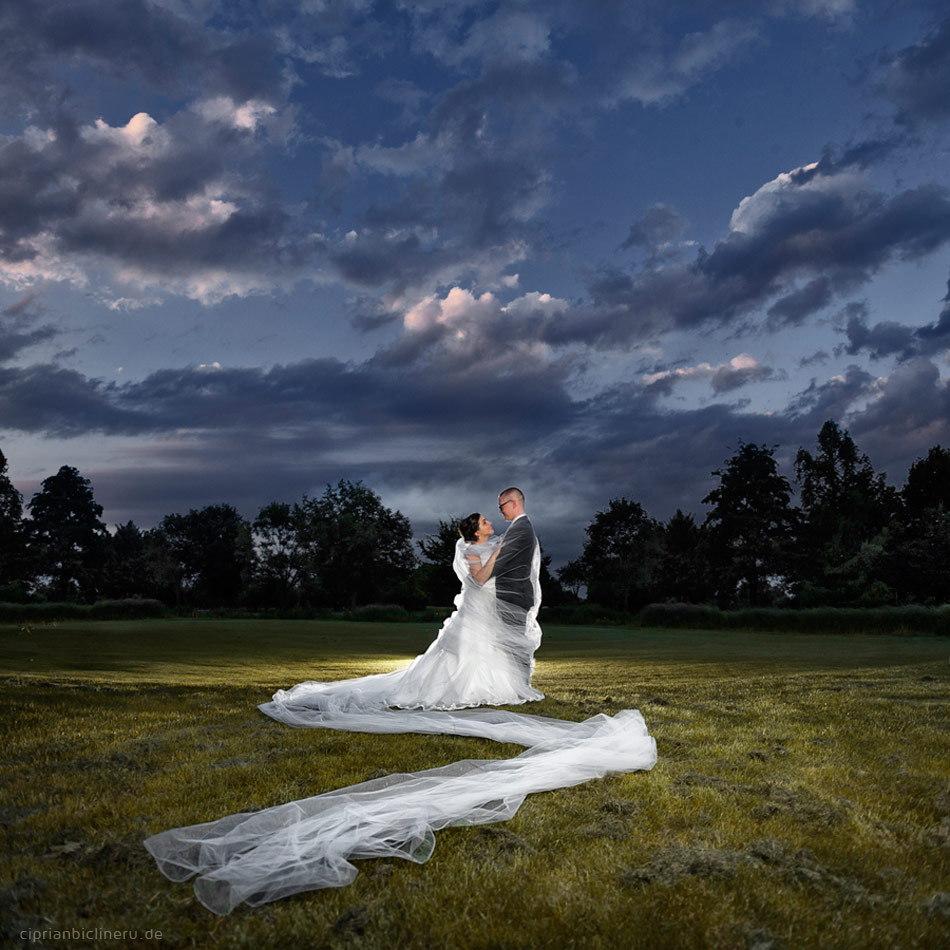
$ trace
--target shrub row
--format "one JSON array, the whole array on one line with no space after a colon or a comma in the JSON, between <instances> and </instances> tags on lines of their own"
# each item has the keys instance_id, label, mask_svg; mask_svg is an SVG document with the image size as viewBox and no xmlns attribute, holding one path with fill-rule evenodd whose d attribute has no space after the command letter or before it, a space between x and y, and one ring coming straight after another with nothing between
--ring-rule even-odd
<instances>
[{"instance_id":1,"label":"shrub row","mask_svg":"<svg viewBox=\"0 0 950 950\"><path fill-rule=\"evenodd\" d=\"M866 633L950 635L950 604L939 607L813 608L797 610L785 608L753 608L735 611L723 611L711 606L677 603L659 603L646 606L637 615L596 605L584 603L566 606L541 607L540 618L541 625L617 625L679 629L732 629L820 633ZM93 604L59 603L0 603L0 623L23 623L74 619L97 620L128 620L164 617L170 613L160 601L149 599L102 600ZM441 624L452 608L431 606L413 612L394 604L374 604L340 612L322 608L299 607L287 610L250 611L230 609L187 611L181 615L237 619L329 619L365 622L407 622Z\"/></svg>"},{"instance_id":2,"label":"shrub row","mask_svg":"<svg viewBox=\"0 0 950 950\"><path fill-rule=\"evenodd\" d=\"M648 605L640 611L636 619L637 626L689 629L742 629L818 633L847 633L930 634L950 636L950 604L939 607L906 606L902 607L846 608L823 607L797 610L784 608L755 608L733 611L722 611L710 606L677 603Z\"/></svg>"},{"instance_id":3,"label":"shrub row","mask_svg":"<svg viewBox=\"0 0 950 950\"><path fill-rule=\"evenodd\" d=\"M53 621L72 619L97 620L126 620L162 617L166 615L165 605L161 601L150 599L125 599L121 600L105 600L90 604L81 604L69 602L59 603L0 603L0 623L13 623Z\"/></svg>"},{"instance_id":4,"label":"shrub row","mask_svg":"<svg viewBox=\"0 0 950 950\"><path fill-rule=\"evenodd\" d=\"M636 623L636 615L631 613L590 603L581 603L573 605L553 606L547 607L542 605L539 614L539 621L542 625L546 624L569 625L630 625Z\"/></svg>"},{"instance_id":5,"label":"shrub row","mask_svg":"<svg viewBox=\"0 0 950 950\"><path fill-rule=\"evenodd\" d=\"M181 609L176 612L178 616L202 618L282 620L340 620L364 622L409 622L440 623L451 613L451 609L431 606L418 610L409 610L399 604L372 604L337 612L330 608L298 606L290 608L270 608L255 610L236 608L196 609Z\"/></svg>"}]
</instances>

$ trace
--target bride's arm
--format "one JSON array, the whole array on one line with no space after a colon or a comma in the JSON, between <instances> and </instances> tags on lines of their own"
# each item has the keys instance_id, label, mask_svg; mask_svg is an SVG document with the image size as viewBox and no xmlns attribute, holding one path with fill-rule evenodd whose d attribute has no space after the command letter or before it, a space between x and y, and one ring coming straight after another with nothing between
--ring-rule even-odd
<instances>
[{"instance_id":1,"label":"bride's arm","mask_svg":"<svg viewBox=\"0 0 950 950\"><path fill-rule=\"evenodd\" d=\"M467 558L472 576L477 583L484 585L491 576L499 553L501 549L501 545L498 546L483 566L476 555L468 555Z\"/></svg>"}]
</instances>

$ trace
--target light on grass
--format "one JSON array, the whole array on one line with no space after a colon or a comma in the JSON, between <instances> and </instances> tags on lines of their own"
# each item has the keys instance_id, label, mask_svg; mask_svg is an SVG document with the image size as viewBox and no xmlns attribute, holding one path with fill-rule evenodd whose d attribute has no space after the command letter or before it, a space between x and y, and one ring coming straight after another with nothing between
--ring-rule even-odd
<instances>
[{"instance_id":1,"label":"light on grass","mask_svg":"<svg viewBox=\"0 0 950 950\"><path fill-rule=\"evenodd\" d=\"M548 698L524 711L574 720L628 706L640 707L659 746L655 770L534 796L508 824L443 830L428 866L371 860L349 888L308 894L213 921L183 887L161 877L140 842L155 831L313 795L384 773L433 767L466 757L504 757L520 750L457 737L369 736L281 728L255 711L271 690L336 669L348 676L395 669L431 641L432 627L377 624L166 622L90 624L80 621L32 631L29 644L11 628L0 628L5 779L1 897L17 922L108 920L113 927L163 930L166 946L356 946L367 949L500 946L578 948L705 946L861 947L876 950L943 945L949 918L950 779L946 771L950 672L945 641L923 637L779 635L724 631L545 629L535 680Z\"/></svg>"}]
</instances>

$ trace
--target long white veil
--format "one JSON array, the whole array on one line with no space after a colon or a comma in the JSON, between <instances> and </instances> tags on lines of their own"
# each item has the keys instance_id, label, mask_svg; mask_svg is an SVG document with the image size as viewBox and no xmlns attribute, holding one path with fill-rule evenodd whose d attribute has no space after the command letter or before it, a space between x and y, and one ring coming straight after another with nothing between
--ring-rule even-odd
<instances>
[{"instance_id":1,"label":"long white veil","mask_svg":"<svg viewBox=\"0 0 950 950\"><path fill-rule=\"evenodd\" d=\"M198 875L194 888L198 900L214 913L227 914L242 902L255 906L306 890L350 884L358 872L352 860L375 857L399 857L422 864L433 854L436 831L446 827L504 821L513 816L528 794L582 783L613 771L624 772L653 768L657 749L639 712L627 709L611 717L601 714L579 723L496 710L475 709L452 712L415 712L408 715L430 719L430 732L481 735L530 746L516 758L499 760L463 760L441 768L389 776L253 813L240 813L211 822L165 831L144 842L163 874L177 882Z\"/></svg>"},{"instance_id":2,"label":"long white veil","mask_svg":"<svg viewBox=\"0 0 950 950\"><path fill-rule=\"evenodd\" d=\"M406 667L391 672L329 683L310 681L279 692L259 709L267 715L288 725L360 732L443 734L480 737L527 746L526 752L508 760L464 760L442 768L391 776L252 813L243 813L156 834L144 842L163 874L178 882L196 875L195 894L208 909L224 915L242 902L257 905L305 890L349 884L357 874L353 859L392 856L423 863L433 852L435 831L447 826L496 822L511 818L528 794L577 784L613 771L651 769L656 760L656 747L638 710L624 710L611 717L599 715L580 723L489 708L544 698L529 682L541 633L537 620L539 551L532 535L513 568L523 601L526 581L533 586L533 604L501 604L495 586L512 578L493 576L480 584L470 568L488 560L498 540L480 546L458 542L453 565L462 585L454 610L427 651Z\"/></svg>"}]
</instances>

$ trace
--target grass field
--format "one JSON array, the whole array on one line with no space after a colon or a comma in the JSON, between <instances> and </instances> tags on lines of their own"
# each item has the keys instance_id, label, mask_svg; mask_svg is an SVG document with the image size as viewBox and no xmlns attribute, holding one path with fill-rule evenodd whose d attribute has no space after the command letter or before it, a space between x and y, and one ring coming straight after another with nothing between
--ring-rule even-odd
<instances>
[{"instance_id":1,"label":"grass field","mask_svg":"<svg viewBox=\"0 0 950 950\"><path fill-rule=\"evenodd\" d=\"M548 698L521 711L572 719L639 707L659 745L657 768L530 797L507 824L443 830L429 864L368 860L354 884L216 918L194 900L189 884L173 884L159 874L140 842L154 832L301 798L388 772L425 769L465 758L507 758L521 748L456 737L362 735L286 728L264 717L254 708L280 686L392 669L423 649L436 631L429 625L293 621L149 621L0 627L3 865L0 889L2 939L10 946L469 948L876 948L947 947L950 925L950 642L934 638L547 627L534 681ZM20 941L24 930L77 931L79 938ZM115 941L80 935L94 929L137 933Z\"/></svg>"}]
</instances>

